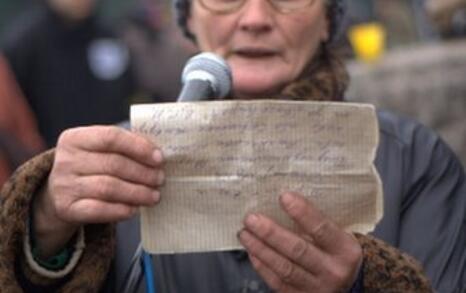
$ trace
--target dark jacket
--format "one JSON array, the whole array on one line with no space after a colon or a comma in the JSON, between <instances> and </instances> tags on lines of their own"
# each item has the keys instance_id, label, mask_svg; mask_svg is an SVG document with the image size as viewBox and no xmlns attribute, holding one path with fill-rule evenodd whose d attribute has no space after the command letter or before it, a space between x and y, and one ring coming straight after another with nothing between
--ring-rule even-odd
<instances>
[{"instance_id":1,"label":"dark jacket","mask_svg":"<svg viewBox=\"0 0 466 293\"><path fill-rule=\"evenodd\" d=\"M94 124L113 124L128 119L129 100L135 91L135 84L130 68L130 60L128 50L112 31L103 26L94 15L78 23L71 25L45 5L22 16L12 27L2 49L18 83L36 117L40 132L49 147L54 146L60 133L64 130L71 127Z\"/></svg>"},{"instance_id":2,"label":"dark jacket","mask_svg":"<svg viewBox=\"0 0 466 293\"><path fill-rule=\"evenodd\" d=\"M416 258L423 266L435 289L441 293L465 292L466 286L466 221L466 183L463 168L448 147L430 130L416 123L385 112L379 112L381 141L378 150L376 164L383 182L384 196L384 217L375 229L374 235ZM158 292L183 293L236 292L270 292L255 273L243 252L231 252L154 256ZM21 256L21 248L31 197L50 170L53 160L53 152L49 152L23 166L2 190L3 198L0 217L0 286L6 290L15 290L19 279L21 286L31 288L27 292L41 292L30 284L50 284L50 280L44 280L30 272ZM137 218L117 224L116 239L110 226L90 225L85 227L86 239L86 249L75 271L65 279L66 283L63 292L95 292L99 287L104 292L121 292L133 254L139 242L139 230ZM421 271L414 260L389 245L371 236L357 236L363 248L364 259L363 276L364 292L430 292ZM142 281L137 292L144 292ZM10 269L14 263L16 268L16 273ZM43 292L51 292L50 286ZM117 243L114 251L112 243ZM104 288L100 287L105 279Z\"/></svg>"}]
</instances>

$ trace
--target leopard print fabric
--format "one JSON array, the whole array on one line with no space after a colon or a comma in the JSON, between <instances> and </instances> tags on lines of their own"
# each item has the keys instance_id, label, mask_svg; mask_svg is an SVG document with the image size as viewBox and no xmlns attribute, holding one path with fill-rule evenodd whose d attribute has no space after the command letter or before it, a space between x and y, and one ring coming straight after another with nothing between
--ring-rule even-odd
<instances>
[{"instance_id":1,"label":"leopard print fabric","mask_svg":"<svg viewBox=\"0 0 466 293\"><path fill-rule=\"evenodd\" d=\"M433 292L431 288L429 280L425 276L419 263L411 257L392 247L380 240L368 235L354 234L361 245L363 250L364 266L363 270L364 278L364 293L377 293L381 292L388 293L414 292L419 293L426 293Z\"/></svg>"},{"instance_id":2,"label":"leopard print fabric","mask_svg":"<svg viewBox=\"0 0 466 293\"><path fill-rule=\"evenodd\" d=\"M298 100L329 101L339 101L343 100L345 92L349 84L349 75L343 61L334 50L323 47L312 63L304 72L297 82L292 83L286 87L284 89L281 94L281 99Z\"/></svg>"},{"instance_id":3,"label":"leopard print fabric","mask_svg":"<svg viewBox=\"0 0 466 293\"><path fill-rule=\"evenodd\" d=\"M26 230L26 226L28 222L29 208L33 199L32 197L47 177L53 163L54 151L48 151L28 162L17 170L3 188L1 192L0 217L0 292L22 292L21 288L18 283L14 268L18 263L29 282L43 286L51 285L54 281L41 276L33 272L26 263L22 248L22 243ZM58 292L98 292L104 281L109 270L115 246L113 225L87 225L85 229L86 248L69 282L61 288Z\"/></svg>"},{"instance_id":4,"label":"leopard print fabric","mask_svg":"<svg viewBox=\"0 0 466 293\"><path fill-rule=\"evenodd\" d=\"M344 62L336 51L323 45L320 49L316 56L305 69L299 78L294 82L284 87L279 94L254 97L254 99L308 101L343 101L345 93L348 87L350 79L346 68ZM234 93L225 99L230 100L237 100Z\"/></svg>"}]
</instances>

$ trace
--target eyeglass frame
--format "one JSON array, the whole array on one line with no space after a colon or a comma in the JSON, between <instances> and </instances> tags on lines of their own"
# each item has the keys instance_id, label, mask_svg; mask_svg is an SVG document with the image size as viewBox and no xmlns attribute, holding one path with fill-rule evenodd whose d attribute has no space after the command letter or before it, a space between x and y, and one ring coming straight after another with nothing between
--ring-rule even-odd
<instances>
[{"instance_id":1,"label":"eyeglass frame","mask_svg":"<svg viewBox=\"0 0 466 293\"><path fill-rule=\"evenodd\" d=\"M217 10L211 7L210 7L203 2L206 0L197 0L195 1L199 1L200 5L205 9L213 13L218 14L229 14L240 10L248 0L234 0L239 3L237 6L232 6L231 8L224 10ZM266 0L276 11L284 14L288 14L303 8L308 7L316 3L319 0L308 0L306 1L309 2L304 5L298 7L285 9L277 5L277 2L280 2L280 0ZM323 0L326 4L328 1Z\"/></svg>"}]
</instances>

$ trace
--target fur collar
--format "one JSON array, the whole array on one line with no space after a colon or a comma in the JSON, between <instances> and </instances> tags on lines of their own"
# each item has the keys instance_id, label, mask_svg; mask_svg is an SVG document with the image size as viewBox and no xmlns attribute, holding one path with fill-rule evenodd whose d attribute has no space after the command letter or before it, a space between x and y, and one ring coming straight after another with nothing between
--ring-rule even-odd
<instances>
[{"instance_id":1,"label":"fur collar","mask_svg":"<svg viewBox=\"0 0 466 293\"><path fill-rule=\"evenodd\" d=\"M279 99L303 101L343 101L345 93L349 83L349 75L347 71L343 60L331 49L324 46L306 68L298 79L284 88L279 94L263 96L256 99ZM228 99L234 99L233 96Z\"/></svg>"}]
</instances>

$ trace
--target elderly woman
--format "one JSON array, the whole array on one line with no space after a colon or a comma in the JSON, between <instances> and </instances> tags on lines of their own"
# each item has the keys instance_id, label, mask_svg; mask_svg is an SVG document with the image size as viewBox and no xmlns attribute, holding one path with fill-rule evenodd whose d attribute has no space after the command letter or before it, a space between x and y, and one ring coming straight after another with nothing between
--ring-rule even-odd
<instances>
[{"instance_id":1,"label":"elderly woman","mask_svg":"<svg viewBox=\"0 0 466 293\"><path fill-rule=\"evenodd\" d=\"M387 113L379 113L381 139L376 162L384 184L385 214L372 236L350 235L343 231L300 195L290 192L279 197L281 206L303 231L298 235L281 227L263 215L248 215L238 236L246 251L239 251L161 256L154 258L158 292L398 292L430 292L432 286L441 292L459 292L464 289L466 256L465 198L466 186L463 169L450 151L433 133L417 124ZM135 286L131 291L142 292L144 286L137 283L141 276L130 262L139 241L136 212L138 207L156 205L160 200L159 186L164 182L163 156L156 147L144 138L119 128L95 126L68 130L61 135L57 148L34 159L18 170L2 191L0 258L0 286L4 292L17 292L21 287L27 292L73 292L122 291L129 279ZM342 0L179 0L176 4L180 25L202 50L213 52L225 58L232 68L234 84L232 99L256 99L266 97L300 100L342 100L348 79L343 65L332 53L329 44L337 31L343 9ZM416 260L399 251L410 253Z\"/></svg>"}]
</instances>

